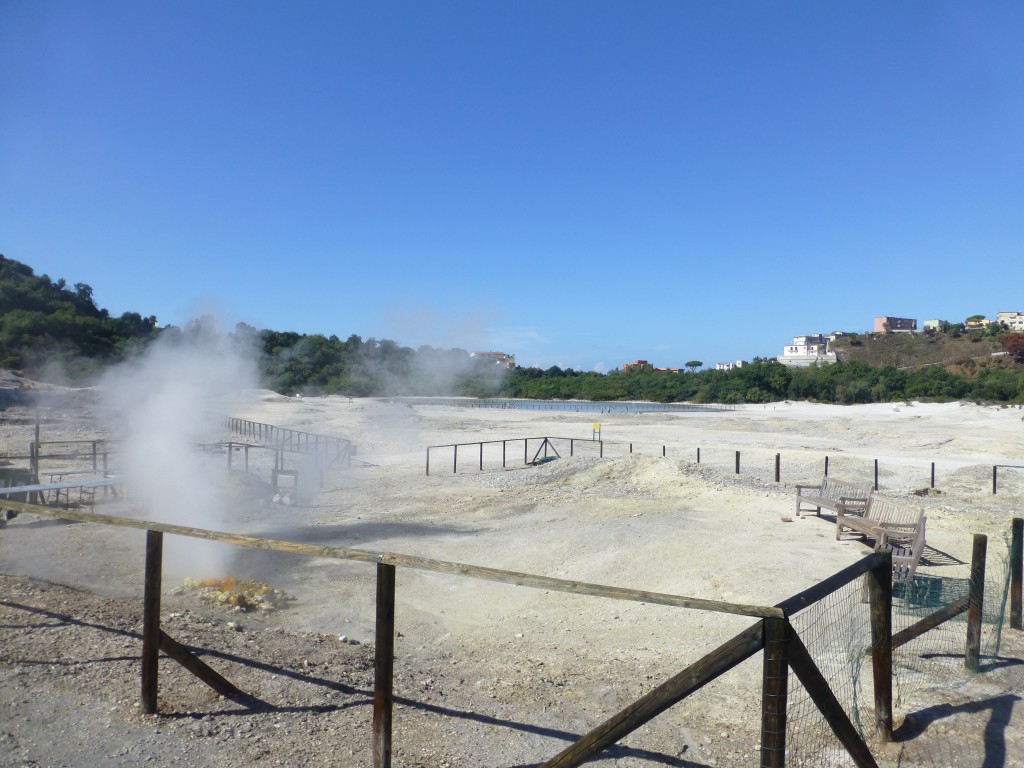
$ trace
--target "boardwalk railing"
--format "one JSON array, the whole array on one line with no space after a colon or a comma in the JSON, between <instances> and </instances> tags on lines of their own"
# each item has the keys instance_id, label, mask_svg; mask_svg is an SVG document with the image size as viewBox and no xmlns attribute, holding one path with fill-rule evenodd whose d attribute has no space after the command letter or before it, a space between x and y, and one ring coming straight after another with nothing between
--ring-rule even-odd
<instances>
[{"instance_id":1,"label":"boardwalk railing","mask_svg":"<svg viewBox=\"0 0 1024 768\"><path fill-rule=\"evenodd\" d=\"M356 448L349 439L307 432L229 416L221 416L225 428L240 435L257 441L265 446L287 451L306 454L317 454L326 458L329 466L342 461L350 464Z\"/></svg>"}]
</instances>

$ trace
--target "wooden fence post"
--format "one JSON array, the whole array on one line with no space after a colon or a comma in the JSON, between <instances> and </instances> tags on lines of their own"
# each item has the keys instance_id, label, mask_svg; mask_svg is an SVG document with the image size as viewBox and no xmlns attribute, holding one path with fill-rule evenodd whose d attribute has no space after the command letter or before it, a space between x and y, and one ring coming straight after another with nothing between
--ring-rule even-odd
<instances>
[{"instance_id":1,"label":"wooden fence post","mask_svg":"<svg viewBox=\"0 0 1024 768\"><path fill-rule=\"evenodd\" d=\"M375 639L375 670L373 720L373 768L390 768L392 755L393 676L395 621L395 566L382 563L377 564L377 591Z\"/></svg>"},{"instance_id":2,"label":"wooden fence post","mask_svg":"<svg viewBox=\"0 0 1024 768\"><path fill-rule=\"evenodd\" d=\"M930 486L933 490L935 487L935 462L931 462L931 484Z\"/></svg>"},{"instance_id":3,"label":"wooden fence post","mask_svg":"<svg viewBox=\"0 0 1024 768\"><path fill-rule=\"evenodd\" d=\"M892 595L892 550L886 550L884 559L867 574L870 600L872 651L872 666L874 690L875 722L876 733L884 744L892 740L892 642L891 619Z\"/></svg>"},{"instance_id":4,"label":"wooden fence post","mask_svg":"<svg viewBox=\"0 0 1024 768\"><path fill-rule=\"evenodd\" d=\"M740 474L740 452L738 449L735 453L735 474Z\"/></svg>"},{"instance_id":5,"label":"wooden fence post","mask_svg":"<svg viewBox=\"0 0 1024 768\"><path fill-rule=\"evenodd\" d=\"M430 447L428 446L426 450L426 476L429 476L430 464Z\"/></svg>"},{"instance_id":6,"label":"wooden fence post","mask_svg":"<svg viewBox=\"0 0 1024 768\"><path fill-rule=\"evenodd\" d=\"M826 454L824 462L824 476L828 478L829 466L829 458Z\"/></svg>"},{"instance_id":7,"label":"wooden fence post","mask_svg":"<svg viewBox=\"0 0 1024 768\"><path fill-rule=\"evenodd\" d=\"M879 488L878 483L878 460L877 457L874 461L874 490L877 492Z\"/></svg>"},{"instance_id":8,"label":"wooden fence post","mask_svg":"<svg viewBox=\"0 0 1024 768\"><path fill-rule=\"evenodd\" d=\"M453 474L457 473L458 448L457 444L453 446Z\"/></svg>"},{"instance_id":9,"label":"wooden fence post","mask_svg":"<svg viewBox=\"0 0 1024 768\"><path fill-rule=\"evenodd\" d=\"M979 672L980 662L981 630L985 581L985 563L987 547L987 537L982 534L974 534L969 590L969 605L967 615L967 637L965 653L965 666L968 671Z\"/></svg>"},{"instance_id":10,"label":"wooden fence post","mask_svg":"<svg viewBox=\"0 0 1024 768\"><path fill-rule=\"evenodd\" d=\"M780 482L781 468L781 454L777 453L775 456L775 476L774 480L777 484Z\"/></svg>"},{"instance_id":11,"label":"wooden fence post","mask_svg":"<svg viewBox=\"0 0 1024 768\"><path fill-rule=\"evenodd\" d=\"M788 646L790 629L788 619L766 618L764 624L763 675L761 741L761 768L785 768L786 719L788 688Z\"/></svg>"},{"instance_id":12,"label":"wooden fence post","mask_svg":"<svg viewBox=\"0 0 1024 768\"><path fill-rule=\"evenodd\" d=\"M997 495L997 473L998 465L993 465L992 478L992 491L993 495Z\"/></svg>"},{"instance_id":13,"label":"wooden fence post","mask_svg":"<svg viewBox=\"0 0 1024 768\"><path fill-rule=\"evenodd\" d=\"M1024 559L1022 553L1024 542L1024 519L1015 517L1012 521L1012 528L1010 557L1011 579L1011 608L1010 612L1012 629L1022 630L1022 578Z\"/></svg>"},{"instance_id":14,"label":"wooden fence post","mask_svg":"<svg viewBox=\"0 0 1024 768\"><path fill-rule=\"evenodd\" d=\"M480 442L479 447L479 470L482 471L483 469L483 453L484 451L483 446L483 442Z\"/></svg>"},{"instance_id":15,"label":"wooden fence post","mask_svg":"<svg viewBox=\"0 0 1024 768\"><path fill-rule=\"evenodd\" d=\"M160 606L162 571L162 545L163 533L158 531L147 531L144 588L142 643L141 700L141 710L143 714L153 714L157 712L158 664L160 641Z\"/></svg>"}]
</instances>

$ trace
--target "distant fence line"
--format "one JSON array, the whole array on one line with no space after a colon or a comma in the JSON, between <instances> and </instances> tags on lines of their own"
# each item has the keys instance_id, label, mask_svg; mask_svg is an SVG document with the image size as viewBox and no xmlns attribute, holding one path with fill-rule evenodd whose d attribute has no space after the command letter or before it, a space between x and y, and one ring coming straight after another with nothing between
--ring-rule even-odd
<instances>
[{"instance_id":1,"label":"distant fence line","mask_svg":"<svg viewBox=\"0 0 1024 768\"><path fill-rule=\"evenodd\" d=\"M735 410L739 407L733 405L678 403L659 403L640 401L593 401L571 400L537 400L522 398L455 398L433 397L387 397L385 401L411 405L432 405L446 407L497 409L517 410L574 412L598 414L611 413L692 412L713 412L731 410Z\"/></svg>"},{"instance_id":2,"label":"distant fence line","mask_svg":"<svg viewBox=\"0 0 1024 768\"><path fill-rule=\"evenodd\" d=\"M537 464L544 460L561 457L567 446L568 455L573 458L579 450L586 450L588 455L603 458L633 454L635 447L653 447L664 458L693 458L696 464L707 463L708 451L699 447L682 450L678 447L664 444L612 442L597 438L578 438L542 436L525 438L519 437L426 446L426 475L431 475L431 452L446 449L452 449L452 474L458 473L460 465L460 448L462 458L471 450L476 462L471 461L480 472L485 470L485 446L501 446L501 468L507 468L512 453L508 447L523 442L523 466ZM735 475L743 474L742 451L723 449L715 453L730 453ZM1024 469L1024 465L997 464L992 466L992 494L998 493L998 468ZM774 456L773 478L775 483L782 482L782 453L777 451ZM875 492L881 489L879 480L880 464L879 459L873 459L873 485ZM929 487L936 490L936 462L930 462ZM828 477L830 470L830 455L823 456L822 475ZM491 460L496 467L497 458L492 455ZM463 458L461 466L466 468L466 462ZM534 449L531 456L531 441Z\"/></svg>"}]
</instances>

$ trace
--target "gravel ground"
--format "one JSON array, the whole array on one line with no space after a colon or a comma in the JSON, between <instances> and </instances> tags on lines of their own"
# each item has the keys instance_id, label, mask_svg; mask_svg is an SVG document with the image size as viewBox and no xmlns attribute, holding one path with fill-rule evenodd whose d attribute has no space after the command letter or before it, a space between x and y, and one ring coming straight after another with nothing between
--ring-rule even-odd
<instances>
[{"instance_id":1,"label":"gravel ground","mask_svg":"<svg viewBox=\"0 0 1024 768\"><path fill-rule=\"evenodd\" d=\"M747 603L774 604L869 552L859 541L835 542L826 519L792 517L793 483L813 478L827 449L837 472L859 466L880 445L890 491L927 509L931 546L950 557L923 570L963 576L972 531L986 531L995 546L1022 497L1018 480L1008 476L1005 496L985 494L985 469L1015 449L1017 413L918 409L895 436L880 409L830 411L812 423L795 413L730 413L717 419L605 417L605 432L633 438L635 451L600 458L582 453L538 466L500 468L500 454L488 454L489 468L423 475L423 448L471 435L473 439L589 432L591 417L400 407L374 401L308 400L302 404L268 395L241 416L355 438L360 450L354 466L287 507L275 502L255 451L249 472L223 473L229 513L208 527L299 541L402 552L552 576ZM202 573L193 551L167 545L162 627L248 694L245 700L222 699L167 658L161 660L159 715L139 714L142 532L21 515L0 533L0 766L238 765L372 765L373 571L364 565L282 557L259 549L233 553L215 574ZM751 623L750 619L540 592L399 569L394 764L406 766L537 766L614 713ZM1024 748L1017 693L1023 688L1020 635L1005 632L999 658L985 659L984 675L921 686L899 714L906 719L902 742L876 750L886 766L1016 766ZM746 766L758 763L761 664L757 656L627 738L594 764L622 766ZM226 575L266 580L297 598L278 611L237 613L176 589L184 576ZM47 427L50 439L95 437L86 404L79 402ZM12 406L0 418L0 443L14 453L30 438L32 415ZM941 461L940 494L920 496L920 470L933 455ZM776 450L785 450L786 479L776 486L767 467ZM683 444L705 446L702 465L671 455ZM135 514L128 499L97 504L97 512ZM735 476L731 451L741 448L751 468ZM693 546L712 540L729 546Z\"/></svg>"}]
</instances>

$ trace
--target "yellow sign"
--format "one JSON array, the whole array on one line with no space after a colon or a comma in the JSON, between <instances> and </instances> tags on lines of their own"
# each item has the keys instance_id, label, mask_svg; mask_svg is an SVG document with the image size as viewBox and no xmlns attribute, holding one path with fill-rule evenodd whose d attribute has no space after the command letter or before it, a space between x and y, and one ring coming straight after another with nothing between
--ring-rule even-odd
<instances>
[{"instance_id":1,"label":"yellow sign","mask_svg":"<svg viewBox=\"0 0 1024 768\"><path fill-rule=\"evenodd\" d=\"M601 424L599 423L594 423L593 425L593 429L597 431L601 431Z\"/></svg>"}]
</instances>

